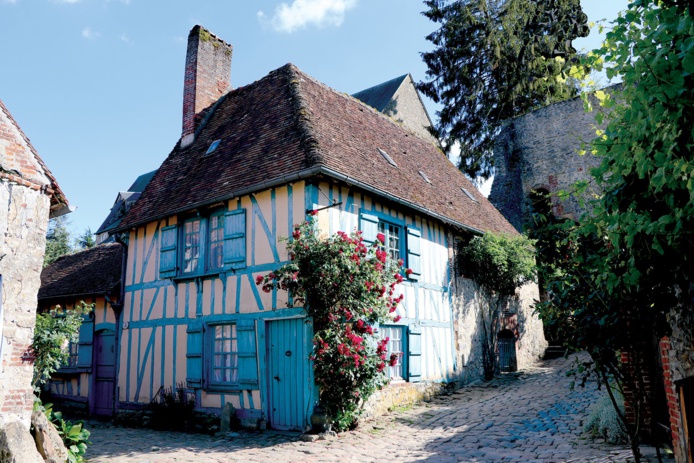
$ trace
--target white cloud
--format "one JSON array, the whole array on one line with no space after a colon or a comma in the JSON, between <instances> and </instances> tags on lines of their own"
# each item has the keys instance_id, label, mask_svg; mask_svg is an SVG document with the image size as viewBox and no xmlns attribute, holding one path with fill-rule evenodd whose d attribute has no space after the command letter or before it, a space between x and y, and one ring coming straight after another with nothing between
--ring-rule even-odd
<instances>
[{"instance_id":1,"label":"white cloud","mask_svg":"<svg viewBox=\"0 0 694 463\"><path fill-rule=\"evenodd\" d=\"M121 41L129 45L132 45L133 43L133 42L126 33L122 33L119 38Z\"/></svg>"},{"instance_id":2,"label":"white cloud","mask_svg":"<svg viewBox=\"0 0 694 463\"><path fill-rule=\"evenodd\" d=\"M80 2L82 0L51 0L55 3L58 3L73 4Z\"/></svg>"},{"instance_id":3,"label":"white cloud","mask_svg":"<svg viewBox=\"0 0 694 463\"><path fill-rule=\"evenodd\" d=\"M336 26L340 26L344 20L345 14L348 10L356 6L357 0L293 0L292 4L282 3L276 7L272 18L268 18L263 11L259 11L257 15L261 23L272 28L277 31L282 32L291 33L299 29L305 28L309 25L314 25L318 27L323 27L329 25Z\"/></svg>"},{"instance_id":4,"label":"white cloud","mask_svg":"<svg viewBox=\"0 0 694 463\"><path fill-rule=\"evenodd\" d=\"M101 35L98 32L94 31L89 27L85 27L82 31L82 35L85 39L92 40L97 38Z\"/></svg>"},{"instance_id":5,"label":"white cloud","mask_svg":"<svg viewBox=\"0 0 694 463\"><path fill-rule=\"evenodd\" d=\"M17 3L17 0L2 0L4 4L5 3L8 3L13 4Z\"/></svg>"}]
</instances>

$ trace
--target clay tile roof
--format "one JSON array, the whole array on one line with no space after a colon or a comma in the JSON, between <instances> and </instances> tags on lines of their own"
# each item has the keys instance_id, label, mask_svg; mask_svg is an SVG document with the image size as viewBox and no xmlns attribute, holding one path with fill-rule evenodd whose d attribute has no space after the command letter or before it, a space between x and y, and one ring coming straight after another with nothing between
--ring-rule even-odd
<instances>
[{"instance_id":1,"label":"clay tile roof","mask_svg":"<svg viewBox=\"0 0 694 463\"><path fill-rule=\"evenodd\" d=\"M51 200L51 208L55 209L69 205L68 200L58 184L56 179L42 159L38 154L36 150L31 143L30 139L26 136L7 108L0 99L0 109L14 126L29 148L29 150L43 170L50 183L48 186Z\"/></svg>"},{"instance_id":2,"label":"clay tile roof","mask_svg":"<svg viewBox=\"0 0 694 463\"><path fill-rule=\"evenodd\" d=\"M38 293L38 300L70 296L103 294L112 292L119 286L121 277L122 253L123 246L118 243L110 243L101 245L73 254L63 256L42 270L41 277L41 286Z\"/></svg>"},{"instance_id":3,"label":"clay tile roof","mask_svg":"<svg viewBox=\"0 0 694 463\"><path fill-rule=\"evenodd\" d=\"M457 168L453 166L436 146L418 137L386 116L352 97L338 92L306 75L293 65L288 64L255 83L234 90L222 97L208 113L191 145L184 149L177 145L159 169L119 226L121 230L201 206L302 178L318 175L330 176L389 198L406 206L455 226L481 232L490 231L514 234L518 233ZM219 146L212 154L204 155L214 140L222 140ZM393 166L380 154L379 149L386 152L398 166ZM471 200L461 188L473 193L478 202ZM423 171L432 183L425 181L418 171Z\"/></svg>"}]
</instances>

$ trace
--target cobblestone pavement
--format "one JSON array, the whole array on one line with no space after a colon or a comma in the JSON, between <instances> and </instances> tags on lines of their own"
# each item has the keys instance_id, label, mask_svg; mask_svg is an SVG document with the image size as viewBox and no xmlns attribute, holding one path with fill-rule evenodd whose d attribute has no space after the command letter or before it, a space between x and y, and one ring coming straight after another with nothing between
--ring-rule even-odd
<instances>
[{"instance_id":1,"label":"cobblestone pavement","mask_svg":"<svg viewBox=\"0 0 694 463\"><path fill-rule=\"evenodd\" d=\"M91 444L87 454L90 463L166 463L269 462L278 463L301 462L428 462L435 463L474 462L521 462L525 463L578 462L610 463L628 461L632 455L624 446L612 446L580 436L583 423L590 408L600 395L594 384L571 391L565 373L573 360L558 359L542 362L523 372L503 375L488 383L463 388L450 395L438 397L429 403L393 412L363 424L355 431L343 433L334 439L304 442L298 434L268 431L236 433L232 436L219 437L116 427L92 422Z\"/></svg>"}]
</instances>

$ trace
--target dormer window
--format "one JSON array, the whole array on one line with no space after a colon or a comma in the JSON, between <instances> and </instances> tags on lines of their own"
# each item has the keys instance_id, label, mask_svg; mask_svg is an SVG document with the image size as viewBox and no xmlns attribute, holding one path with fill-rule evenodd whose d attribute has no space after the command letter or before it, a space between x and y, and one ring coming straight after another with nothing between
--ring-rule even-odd
<instances>
[{"instance_id":1,"label":"dormer window","mask_svg":"<svg viewBox=\"0 0 694 463\"><path fill-rule=\"evenodd\" d=\"M422 171L418 171L419 175L428 183L431 184L431 182L426 173Z\"/></svg>"},{"instance_id":2,"label":"dormer window","mask_svg":"<svg viewBox=\"0 0 694 463\"><path fill-rule=\"evenodd\" d=\"M218 147L221 141L221 139L219 139L214 141L213 141L206 152L205 155L206 156L214 152Z\"/></svg>"}]
</instances>

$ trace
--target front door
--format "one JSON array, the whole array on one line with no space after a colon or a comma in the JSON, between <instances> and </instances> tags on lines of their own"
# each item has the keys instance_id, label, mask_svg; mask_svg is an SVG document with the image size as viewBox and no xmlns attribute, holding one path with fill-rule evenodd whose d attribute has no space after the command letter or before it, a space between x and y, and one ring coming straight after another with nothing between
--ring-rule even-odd
<instances>
[{"instance_id":1,"label":"front door","mask_svg":"<svg viewBox=\"0 0 694 463\"><path fill-rule=\"evenodd\" d=\"M310 365L308 358L309 353L306 344L304 318L268 321L266 327L266 356L268 368L268 404L269 424L273 429L284 430L302 430L307 426L308 404L308 398L311 385L309 385L309 371Z\"/></svg>"},{"instance_id":2,"label":"front door","mask_svg":"<svg viewBox=\"0 0 694 463\"><path fill-rule=\"evenodd\" d=\"M111 415L113 414L116 356L115 347L115 332L111 330L103 330L96 333L95 344L96 351L95 362L95 385L94 414L99 415Z\"/></svg>"}]
</instances>

